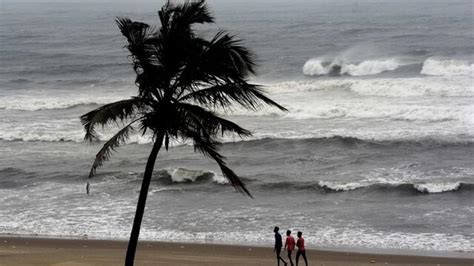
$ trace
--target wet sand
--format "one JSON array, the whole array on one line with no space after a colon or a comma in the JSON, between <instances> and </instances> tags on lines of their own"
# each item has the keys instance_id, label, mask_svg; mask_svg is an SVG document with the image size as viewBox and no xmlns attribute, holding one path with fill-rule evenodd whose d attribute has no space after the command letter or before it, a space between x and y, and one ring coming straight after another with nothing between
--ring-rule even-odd
<instances>
[{"instance_id":1,"label":"wet sand","mask_svg":"<svg viewBox=\"0 0 474 266\"><path fill-rule=\"evenodd\" d=\"M62 239L23 237L0 237L0 265L55 265L59 266L88 265L122 265L127 244L126 241L77 239ZM136 256L136 265L270 265L276 265L273 251L271 247L261 247L213 244L195 244L185 243L140 241ZM309 265L448 265L474 265L474 254L459 253L459 257L453 256L433 256L397 254L385 254L378 252L366 252L327 250L307 250ZM304 261L300 261L300 265L304 265Z\"/></svg>"}]
</instances>

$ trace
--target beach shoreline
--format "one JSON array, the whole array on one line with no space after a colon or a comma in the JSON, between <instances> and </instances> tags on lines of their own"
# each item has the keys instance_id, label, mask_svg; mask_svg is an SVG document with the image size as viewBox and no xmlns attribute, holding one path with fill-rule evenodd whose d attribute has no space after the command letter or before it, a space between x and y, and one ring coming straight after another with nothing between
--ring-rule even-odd
<instances>
[{"instance_id":1,"label":"beach shoreline","mask_svg":"<svg viewBox=\"0 0 474 266\"><path fill-rule=\"evenodd\" d=\"M8 236L0 236L0 265L118 265L122 264L128 241L118 240L82 239L6 235ZM269 246L253 246L220 244L172 242L154 241L139 241L136 260L136 265L275 265L273 248ZM474 265L474 257L472 253L451 252L447 253L434 253L414 251L410 250L406 252L388 250L384 252L380 250L336 249L323 248L321 249L308 249L307 254L310 265L406 265L410 264L423 265Z\"/></svg>"}]
</instances>

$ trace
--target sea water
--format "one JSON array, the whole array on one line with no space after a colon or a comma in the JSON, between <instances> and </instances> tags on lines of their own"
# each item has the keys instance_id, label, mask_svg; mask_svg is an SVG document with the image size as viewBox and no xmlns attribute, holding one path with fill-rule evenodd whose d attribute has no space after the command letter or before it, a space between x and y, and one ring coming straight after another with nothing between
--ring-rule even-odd
<instances>
[{"instance_id":1,"label":"sea water","mask_svg":"<svg viewBox=\"0 0 474 266\"><path fill-rule=\"evenodd\" d=\"M231 167L243 178L255 199L251 199L233 191L212 161L194 153L188 143L175 143L169 152L161 151L156 164L141 233L142 239L252 244L271 244L273 227L303 231L309 246L380 248L473 252L474 188L474 58L472 1L209 1L216 25L197 27L198 33L210 39L219 28L238 35L258 56L258 74L250 80L264 86L270 97L289 109L287 113L268 108L255 113L239 108L222 114L252 131L254 135L246 140L225 135L222 151ZM135 95L134 72L123 47L126 43L114 22L115 16L125 16L152 24L158 24L157 11L162 3L158 1L130 3L83 2L21 3L2 0L0 21L0 233L126 239L130 231L145 163L151 148L149 136L136 136L99 170L97 177L86 179L99 145L85 145L79 116L101 105ZM102 141L111 136L111 132L102 132ZM90 195L84 190L88 181L90 185Z\"/></svg>"}]
</instances>

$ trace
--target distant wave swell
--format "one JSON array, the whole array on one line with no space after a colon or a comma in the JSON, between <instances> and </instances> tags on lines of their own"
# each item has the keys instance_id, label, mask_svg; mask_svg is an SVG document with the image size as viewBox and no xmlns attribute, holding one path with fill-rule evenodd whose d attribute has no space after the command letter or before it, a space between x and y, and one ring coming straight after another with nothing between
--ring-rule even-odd
<instances>
[{"instance_id":1,"label":"distant wave swell","mask_svg":"<svg viewBox=\"0 0 474 266\"><path fill-rule=\"evenodd\" d=\"M288 190L314 190L326 193L346 192L355 191L367 191L400 192L428 194L433 194L451 192L474 191L474 183L467 183L459 181L455 182L429 182L421 183L399 182L371 183L363 181L340 182L324 181L319 181L317 182L309 182L293 183L287 182L264 184L260 184L259 187L265 190L271 189Z\"/></svg>"},{"instance_id":2,"label":"distant wave swell","mask_svg":"<svg viewBox=\"0 0 474 266\"><path fill-rule=\"evenodd\" d=\"M72 98L67 96L37 96L33 95L29 96L23 96L21 95L13 97L6 97L0 98L0 109L11 110L34 111L42 110L61 109L67 109L72 108L83 105L95 105L104 104L119 100L129 98L127 97L118 97L114 95L110 94L109 95L95 96L89 96L83 95Z\"/></svg>"},{"instance_id":3,"label":"distant wave swell","mask_svg":"<svg viewBox=\"0 0 474 266\"><path fill-rule=\"evenodd\" d=\"M330 193L359 191L400 192L422 194L432 194L452 192L470 191L474 191L474 184L460 181L435 181L413 182L394 180L373 180L375 181L364 180L343 182L331 181L299 182L291 182L287 181L279 182L260 183L258 179L253 179L243 178L244 181L249 184L249 187L258 190L284 190L307 191L319 191L323 193ZM162 169L155 171L155 181L164 186L172 186L178 184L213 184L224 185L229 183L223 176L212 171L185 169L187 168L172 168L170 169Z\"/></svg>"},{"instance_id":4,"label":"distant wave swell","mask_svg":"<svg viewBox=\"0 0 474 266\"><path fill-rule=\"evenodd\" d=\"M414 139L383 139L379 140L371 138L365 139L348 136L334 135L335 136L321 137L297 138L265 137L236 141L233 139L223 140L225 145L231 145L238 143L250 148L257 147L266 147L271 150L274 146L278 147L282 145L301 145L305 147L311 146L330 145L369 147L376 149L389 149L395 147L411 147L415 146L421 148L425 148L429 149L434 148L454 148L458 147L463 148L469 148L474 147L474 142L470 140L451 140L426 138ZM0 140L7 141L22 141L55 142L83 142L82 135L81 135L78 140L68 140L64 139L52 140L48 139L44 140L31 139L33 140L13 139L5 139L0 137ZM140 136L133 136L128 144L147 144L151 142L151 138L146 135L144 136L138 135ZM192 143L173 142L171 146L187 145L191 145Z\"/></svg>"}]
</instances>

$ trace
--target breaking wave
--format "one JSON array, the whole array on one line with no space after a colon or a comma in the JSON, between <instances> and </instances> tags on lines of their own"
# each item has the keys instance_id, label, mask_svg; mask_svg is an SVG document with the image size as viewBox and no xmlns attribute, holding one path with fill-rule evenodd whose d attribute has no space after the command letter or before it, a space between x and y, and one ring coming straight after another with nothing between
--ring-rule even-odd
<instances>
[{"instance_id":1,"label":"breaking wave","mask_svg":"<svg viewBox=\"0 0 474 266\"><path fill-rule=\"evenodd\" d=\"M57 109L66 109L84 105L95 105L106 104L112 102L129 98L131 95L127 93L94 93L70 96L72 95L70 92L66 94L48 95L24 95L6 96L0 98L0 109L11 110L33 111Z\"/></svg>"},{"instance_id":2,"label":"breaking wave","mask_svg":"<svg viewBox=\"0 0 474 266\"><path fill-rule=\"evenodd\" d=\"M346 182L330 181L305 181L299 182L295 181L267 182L262 182L258 179L251 179L243 177L242 180L249 185L249 189L264 190L284 190L307 191L317 191L324 193L348 192L353 191L364 190L385 192L389 191L394 192L407 192L423 194L433 194L449 192L466 191L474 191L474 184L460 181L420 181L416 182L397 179L393 180L382 178L350 181ZM220 174L206 170L196 170L184 168L171 168L167 169L159 169L154 172L154 180L165 187L177 184L211 184L222 185L229 184L228 180ZM356 142L361 140L348 139L349 142ZM138 176L138 173L129 173L129 175Z\"/></svg>"},{"instance_id":3,"label":"breaking wave","mask_svg":"<svg viewBox=\"0 0 474 266\"><path fill-rule=\"evenodd\" d=\"M325 75L334 76L344 75L355 76L363 76L374 75L389 71L393 71L405 65L395 58L383 59L376 59L366 60L356 63L352 62L348 62L343 59L337 57L331 61L327 61L322 58L313 58L306 61L302 68L303 74L311 76L321 76ZM420 74L432 76L444 76L448 77L457 76L474 76L474 63L464 60L446 59L442 59L434 57L430 57L423 62Z\"/></svg>"},{"instance_id":4,"label":"breaking wave","mask_svg":"<svg viewBox=\"0 0 474 266\"><path fill-rule=\"evenodd\" d=\"M392 182L388 180L385 182L370 182L362 180L363 181L339 182L327 181L309 182L295 183L285 182L265 184L261 184L260 187L264 189L275 189L298 190L315 190L328 193L329 192L346 192L359 190L404 192L410 192L428 194L433 194L449 192L466 191L474 191L474 184L459 181L455 182L435 182L415 183L395 181Z\"/></svg>"},{"instance_id":5,"label":"breaking wave","mask_svg":"<svg viewBox=\"0 0 474 266\"><path fill-rule=\"evenodd\" d=\"M319 75L345 75L356 76L375 75L384 72L388 71L392 71L400 67L401 63L394 58L387 59L373 60L369 60L363 61L359 63L351 63L343 62L341 59L337 58L331 62L326 62L320 59L314 58L316 59L311 59L306 62L303 67L303 74L312 76Z\"/></svg>"},{"instance_id":6,"label":"breaking wave","mask_svg":"<svg viewBox=\"0 0 474 266\"><path fill-rule=\"evenodd\" d=\"M464 60L437 59L433 58L429 58L424 61L422 69L420 74L435 76L474 76L474 64Z\"/></svg>"},{"instance_id":7,"label":"breaking wave","mask_svg":"<svg viewBox=\"0 0 474 266\"><path fill-rule=\"evenodd\" d=\"M448 80L442 77L414 78L392 79L388 78L368 79L339 79L317 80L295 81L289 81L265 85L268 92L275 93L304 92L323 91L333 92L340 91L349 91L360 95L367 96L399 97L401 98L417 96L438 96L443 97L474 96L474 87L471 79Z\"/></svg>"},{"instance_id":8,"label":"breaking wave","mask_svg":"<svg viewBox=\"0 0 474 266\"><path fill-rule=\"evenodd\" d=\"M227 184L228 180L223 176L212 171L196 170L189 169L183 168L173 168L169 169L162 169L154 172L157 176L157 181L163 184L186 183L201 183L210 182L218 184Z\"/></svg>"},{"instance_id":9,"label":"breaking wave","mask_svg":"<svg viewBox=\"0 0 474 266\"><path fill-rule=\"evenodd\" d=\"M436 148L445 148L443 149L452 148L474 148L474 142L470 141L454 141L431 139L430 138L414 140L410 139L406 140L401 139L397 140L385 140L363 139L352 137L341 136L337 135L338 136L315 138L296 139L272 138L266 138L248 141L243 141L241 144L248 148L255 147L265 147L266 150L273 150L272 147L286 146L287 145L292 147L301 145L305 148L314 147L318 147L321 145L327 145L332 147L336 145L353 147L357 145L359 147L368 146L374 148L380 148L384 149L406 147L414 147L431 149Z\"/></svg>"}]
</instances>

